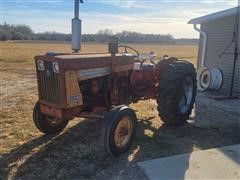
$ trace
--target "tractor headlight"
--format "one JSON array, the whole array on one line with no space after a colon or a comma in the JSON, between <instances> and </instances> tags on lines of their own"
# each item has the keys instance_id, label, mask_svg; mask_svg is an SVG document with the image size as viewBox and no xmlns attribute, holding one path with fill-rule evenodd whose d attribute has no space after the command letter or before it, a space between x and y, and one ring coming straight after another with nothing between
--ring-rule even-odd
<instances>
[{"instance_id":1,"label":"tractor headlight","mask_svg":"<svg viewBox=\"0 0 240 180\"><path fill-rule=\"evenodd\" d=\"M37 66L38 70L44 71L42 70L46 69L44 67L44 61L42 60L37 60Z\"/></svg>"},{"instance_id":2,"label":"tractor headlight","mask_svg":"<svg viewBox=\"0 0 240 180\"><path fill-rule=\"evenodd\" d=\"M58 62L54 62L52 63L53 69L53 70L55 73L59 73L59 66Z\"/></svg>"}]
</instances>

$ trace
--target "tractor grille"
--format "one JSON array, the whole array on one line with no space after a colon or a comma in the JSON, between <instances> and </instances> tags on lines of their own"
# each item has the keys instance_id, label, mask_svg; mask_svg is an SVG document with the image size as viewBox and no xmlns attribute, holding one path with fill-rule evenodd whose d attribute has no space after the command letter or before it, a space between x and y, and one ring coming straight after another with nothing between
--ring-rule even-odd
<instances>
[{"instance_id":1,"label":"tractor grille","mask_svg":"<svg viewBox=\"0 0 240 180\"><path fill-rule=\"evenodd\" d=\"M38 78L40 87L40 96L41 100L55 104L60 104L60 93L59 78L59 74L53 72L52 62L46 62L45 60L44 64L45 70L42 71L38 70L39 76Z\"/></svg>"}]
</instances>

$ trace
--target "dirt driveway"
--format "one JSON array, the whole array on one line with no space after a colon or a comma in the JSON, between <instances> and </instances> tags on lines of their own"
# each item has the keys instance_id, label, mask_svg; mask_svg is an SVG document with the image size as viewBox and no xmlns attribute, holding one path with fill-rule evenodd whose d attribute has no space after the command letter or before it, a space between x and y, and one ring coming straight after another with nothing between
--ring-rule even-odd
<instances>
[{"instance_id":1,"label":"dirt driveway","mask_svg":"<svg viewBox=\"0 0 240 180\"><path fill-rule=\"evenodd\" d=\"M72 120L63 133L56 136L46 136L39 132L34 126L32 122L32 109L37 99L36 78L32 65L27 62L20 62L21 59L13 62L0 61L1 90L0 133L0 179L147 179L143 172L137 167L136 163L143 160L183 153L203 149L218 147L240 143L240 126L239 122L240 114L240 100L228 101L216 101L210 98L215 95L207 93L198 93L194 112L191 118L187 124L179 128L167 127L163 125L156 111L156 105L154 101L143 101L130 106L136 110L138 118L138 123L137 136L131 149L128 153L116 158L109 157L102 149L101 136L101 121L77 119Z\"/></svg>"}]
</instances>

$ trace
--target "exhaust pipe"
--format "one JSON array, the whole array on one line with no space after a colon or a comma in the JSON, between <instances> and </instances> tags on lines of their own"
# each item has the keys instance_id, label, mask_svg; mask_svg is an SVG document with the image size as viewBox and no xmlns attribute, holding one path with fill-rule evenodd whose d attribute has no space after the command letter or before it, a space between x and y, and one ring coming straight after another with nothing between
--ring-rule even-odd
<instances>
[{"instance_id":1,"label":"exhaust pipe","mask_svg":"<svg viewBox=\"0 0 240 180\"><path fill-rule=\"evenodd\" d=\"M81 33L81 20L79 18L79 6L80 2L83 3L83 1L81 0L75 0L74 9L74 18L72 20L72 48L73 52L77 53L78 52L81 50L81 40L82 42Z\"/></svg>"}]
</instances>

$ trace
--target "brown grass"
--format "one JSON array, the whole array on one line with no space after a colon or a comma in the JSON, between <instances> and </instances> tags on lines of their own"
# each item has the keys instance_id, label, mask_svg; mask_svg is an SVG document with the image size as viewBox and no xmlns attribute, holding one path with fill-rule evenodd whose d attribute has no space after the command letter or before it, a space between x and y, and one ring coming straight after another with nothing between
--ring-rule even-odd
<instances>
[{"instance_id":1,"label":"brown grass","mask_svg":"<svg viewBox=\"0 0 240 180\"><path fill-rule=\"evenodd\" d=\"M140 160L156 157L185 152L189 152L197 148L204 148L223 143L232 143L225 139L219 135L217 130L202 130L190 125L179 129L169 128L163 126L156 112L156 105L154 101L141 101L136 104L130 106L136 110L139 121L137 135L135 142L132 149L129 153L118 158L112 158L106 155L102 149L101 142L99 138L100 128L101 122L95 122L76 119L70 122L64 132L57 136L46 136L39 132L34 126L32 120L32 110L37 98L36 78L33 60L33 56L44 54L48 51L61 52L69 52L70 48L69 44L27 43L1 42L0 53L1 100L0 119L0 179L12 179L13 177L25 179L51 179L90 178L94 177L107 179L117 175L121 172L122 179L131 178L145 178L136 167L135 163ZM190 61L196 64L198 45L171 45L149 44L131 44L131 46L137 49L142 53L153 51L160 57L166 54ZM98 44L83 44L83 51L100 52L104 52L108 49L106 44Z\"/></svg>"},{"instance_id":2,"label":"brown grass","mask_svg":"<svg viewBox=\"0 0 240 180\"><path fill-rule=\"evenodd\" d=\"M1 42L0 47L1 61L16 62L21 61L31 63L34 56L37 55L41 55L47 52L71 52L71 44L65 44L43 43L27 43ZM197 58L198 45L173 45L151 44L127 44L136 49L141 53L148 53L152 51L158 55L158 57L163 57L161 56L166 55L177 57L181 59L186 59L191 61L194 63L196 62ZM107 52L107 44L91 43L84 43L82 47L82 52Z\"/></svg>"}]
</instances>

